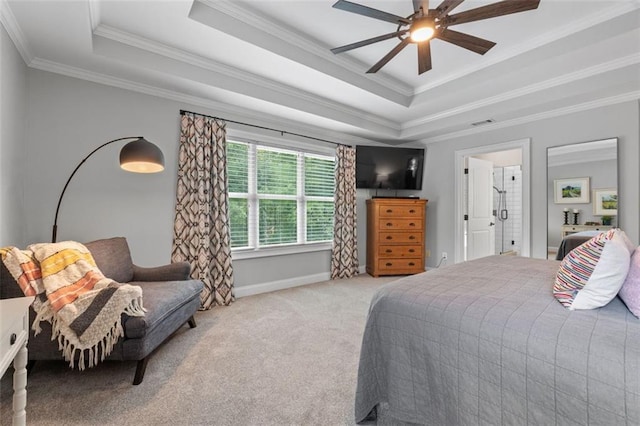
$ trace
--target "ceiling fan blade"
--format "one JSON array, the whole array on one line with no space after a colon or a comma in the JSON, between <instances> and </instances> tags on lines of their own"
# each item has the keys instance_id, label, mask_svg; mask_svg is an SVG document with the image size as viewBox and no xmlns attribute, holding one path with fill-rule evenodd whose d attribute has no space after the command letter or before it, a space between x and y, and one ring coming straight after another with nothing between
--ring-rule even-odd
<instances>
[{"instance_id":1,"label":"ceiling fan blade","mask_svg":"<svg viewBox=\"0 0 640 426\"><path fill-rule=\"evenodd\" d=\"M395 32L386 34L368 39L346 45L339 47L331 49L334 54L341 53L350 50L365 46L382 41L406 34L409 30L404 30Z\"/></svg>"},{"instance_id":2,"label":"ceiling fan blade","mask_svg":"<svg viewBox=\"0 0 640 426\"><path fill-rule=\"evenodd\" d=\"M413 0L413 3L414 11L417 12L421 9L425 15L427 15L429 10L429 0Z\"/></svg>"},{"instance_id":3,"label":"ceiling fan blade","mask_svg":"<svg viewBox=\"0 0 640 426\"><path fill-rule=\"evenodd\" d=\"M435 16L439 19L443 18L445 16L455 8L461 4L464 0L445 0L436 8L437 16Z\"/></svg>"},{"instance_id":4,"label":"ceiling fan blade","mask_svg":"<svg viewBox=\"0 0 640 426\"><path fill-rule=\"evenodd\" d=\"M394 57L405 47L410 43L410 38L404 39L397 45L379 61L368 70L367 73L375 73L379 70Z\"/></svg>"},{"instance_id":5,"label":"ceiling fan blade","mask_svg":"<svg viewBox=\"0 0 640 426\"><path fill-rule=\"evenodd\" d=\"M431 59L430 42L429 40L425 40L427 41L417 43L418 56L418 60L419 74L429 71L432 67Z\"/></svg>"},{"instance_id":6,"label":"ceiling fan blade","mask_svg":"<svg viewBox=\"0 0 640 426\"><path fill-rule=\"evenodd\" d=\"M372 18L397 24L409 24L410 22L408 19L362 5L343 0L338 0L333 6L334 8L358 14Z\"/></svg>"},{"instance_id":7,"label":"ceiling fan blade","mask_svg":"<svg viewBox=\"0 0 640 426\"><path fill-rule=\"evenodd\" d=\"M445 25L448 26L461 24L515 13L536 9L538 7L540 0L505 0L500 2L495 3L458 13L447 17Z\"/></svg>"},{"instance_id":8,"label":"ceiling fan blade","mask_svg":"<svg viewBox=\"0 0 640 426\"><path fill-rule=\"evenodd\" d=\"M444 29L434 37L459 46L479 54L483 55L495 45L495 43L488 40L452 30L448 29Z\"/></svg>"}]
</instances>

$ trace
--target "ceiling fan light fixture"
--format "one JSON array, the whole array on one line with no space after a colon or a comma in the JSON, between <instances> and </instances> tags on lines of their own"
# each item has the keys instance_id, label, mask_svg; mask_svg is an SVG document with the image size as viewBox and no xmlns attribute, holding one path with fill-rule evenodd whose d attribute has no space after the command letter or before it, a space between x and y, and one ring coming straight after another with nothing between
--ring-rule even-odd
<instances>
[{"instance_id":1,"label":"ceiling fan light fixture","mask_svg":"<svg viewBox=\"0 0 640 426\"><path fill-rule=\"evenodd\" d=\"M411 26L410 31L410 35L411 41L418 43L431 39L435 33L435 25L433 19L423 18L415 21Z\"/></svg>"}]
</instances>

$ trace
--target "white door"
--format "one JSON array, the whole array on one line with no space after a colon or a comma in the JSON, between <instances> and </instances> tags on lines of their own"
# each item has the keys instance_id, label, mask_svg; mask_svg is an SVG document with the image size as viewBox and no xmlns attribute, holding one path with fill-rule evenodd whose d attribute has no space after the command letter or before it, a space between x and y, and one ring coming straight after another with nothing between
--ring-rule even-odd
<instances>
[{"instance_id":1,"label":"white door","mask_svg":"<svg viewBox=\"0 0 640 426\"><path fill-rule=\"evenodd\" d=\"M471 260L495 254L495 218L493 215L493 163L489 161L468 157L468 211L467 234L467 251L466 259Z\"/></svg>"}]
</instances>

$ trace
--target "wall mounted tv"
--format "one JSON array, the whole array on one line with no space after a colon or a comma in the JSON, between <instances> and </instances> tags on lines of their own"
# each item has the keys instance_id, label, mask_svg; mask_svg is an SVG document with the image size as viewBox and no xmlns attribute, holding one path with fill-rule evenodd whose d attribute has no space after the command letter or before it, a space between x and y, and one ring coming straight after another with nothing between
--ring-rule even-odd
<instances>
[{"instance_id":1,"label":"wall mounted tv","mask_svg":"<svg viewBox=\"0 0 640 426\"><path fill-rule=\"evenodd\" d=\"M370 189L413 190L418 190L422 189L424 157L425 150L417 148L384 147L357 145L356 150L356 187Z\"/></svg>"}]
</instances>

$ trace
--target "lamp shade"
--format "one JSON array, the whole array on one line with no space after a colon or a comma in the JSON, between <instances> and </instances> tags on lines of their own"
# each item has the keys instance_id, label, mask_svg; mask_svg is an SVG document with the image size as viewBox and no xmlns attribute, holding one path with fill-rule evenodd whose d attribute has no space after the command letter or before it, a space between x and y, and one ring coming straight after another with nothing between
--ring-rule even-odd
<instances>
[{"instance_id":1,"label":"lamp shade","mask_svg":"<svg viewBox=\"0 0 640 426\"><path fill-rule=\"evenodd\" d=\"M122 169L132 172L141 173L155 173L164 170L164 156L159 147L140 136L139 138L126 144L120 151L120 165Z\"/></svg>"}]
</instances>

